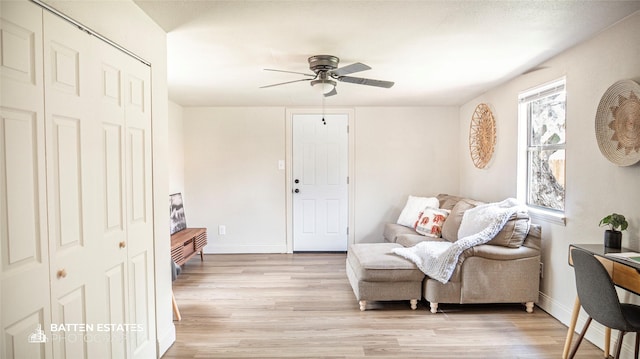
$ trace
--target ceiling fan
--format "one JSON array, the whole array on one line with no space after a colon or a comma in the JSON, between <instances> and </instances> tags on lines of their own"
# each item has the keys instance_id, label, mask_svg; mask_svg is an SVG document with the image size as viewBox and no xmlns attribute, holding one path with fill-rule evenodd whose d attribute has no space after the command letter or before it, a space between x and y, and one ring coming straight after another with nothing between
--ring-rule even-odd
<instances>
[{"instance_id":1,"label":"ceiling fan","mask_svg":"<svg viewBox=\"0 0 640 359\"><path fill-rule=\"evenodd\" d=\"M338 68L339 58L331 55L316 55L308 58L309 67L314 73L314 74L272 69L264 69L267 71L290 73L307 76L307 78L268 85L259 88L267 88L296 82L309 81L312 87L320 89L325 97L333 96L337 94L336 87L337 81L378 87L389 88L393 86L394 82L347 76L346 75L371 69L369 66L359 62Z\"/></svg>"}]
</instances>

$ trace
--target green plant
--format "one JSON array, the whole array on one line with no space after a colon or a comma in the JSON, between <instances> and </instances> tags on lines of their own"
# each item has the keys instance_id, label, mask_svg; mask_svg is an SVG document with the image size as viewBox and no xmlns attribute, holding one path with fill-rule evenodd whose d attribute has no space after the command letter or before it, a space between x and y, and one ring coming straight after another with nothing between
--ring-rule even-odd
<instances>
[{"instance_id":1,"label":"green plant","mask_svg":"<svg viewBox=\"0 0 640 359\"><path fill-rule=\"evenodd\" d=\"M600 221L599 226L608 225L612 231L622 231L627 230L628 224L624 215L614 213L605 217ZM620 230L617 229L620 228Z\"/></svg>"}]
</instances>

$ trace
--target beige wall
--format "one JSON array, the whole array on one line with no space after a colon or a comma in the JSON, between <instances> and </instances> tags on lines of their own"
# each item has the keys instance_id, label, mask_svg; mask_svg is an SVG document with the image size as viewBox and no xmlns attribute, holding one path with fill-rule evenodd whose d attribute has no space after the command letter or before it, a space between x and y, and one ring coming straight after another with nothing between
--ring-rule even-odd
<instances>
[{"instance_id":1,"label":"beige wall","mask_svg":"<svg viewBox=\"0 0 640 359\"><path fill-rule=\"evenodd\" d=\"M185 209L188 226L206 226L209 230L209 243L206 253L251 252L286 252L286 184L285 171L277 169L278 160L285 160L285 108L184 108L185 175ZM387 221L396 221L408 195L434 195L440 192L454 192L458 189L457 146L457 108L449 107L437 108L355 108L355 132L355 186L354 223L350 224L356 242L371 242L382 241L382 224ZM226 226L227 235L218 235L218 228L221 224Z\"/></svg>"},{"instance_id":2,"label":"beige wall","mask_svg":"<svg viewBox=\"0 0 640 359\"><path fill-rule=\"evenodd\" d=\"M278 169L278 160L285 160L285 108L267 107L245 108L184 108L185 180L184 200L186 220L189 227L208 227L208 243L205 253L235 253L286 252L285 231L285 171ZM226 225L226 235L218 235L218 225Z\"/></svg>"},{"instance_id":3,"label":"beige wall","mask_svg":"<svg viewBox=\"0 0 640 359\"><path fill-rule=\"evenodd\" d=\"M614 211L626 215L630 228L623 234L623 245L640 250L640 164L628 167L617 167L600 154L594 132L595 115L601 97L610 85L621 79L634 79L640 82L640 12L588 41L541 65L543 69L517 78L463 105L460 110L460 193L486 200L495 200L516 195L517 98L520 91L566 76L567 85L566 216L566 226L541 221L543 228L543 260L546 270L542 281L540 306L564 323L568 323L575 296L574 272L567 264L568 245L574 243L603 243L603 228L598 227L599 219ZM484 170L474 169L467 153L469 120L476 105L482 102L490 104L494 110L498 129L496 152L492 163ZM590 331L591 339L598 345L602 345L602 326ZM638 301L637 297L623 294L623 299Z\"/></svg>"},{"instance_id":4,"label":"beige wall","mask_svg":"<svg viewBox=\"0 0 640 359\"><path fill-rule=\"evenodd\" d=\"M356 108L355 121L355 218L355 242L382 242L383 223L396 221L409 195L433 196L439 193L458 193L458 152L457 145L459 128L457 123L458 109L454 107L431 107L391 108L364 107Z\"/></svg>"},{"instance_id":5,"label":"beige wall","mask_svg":"<svg viewBox=\"0 0 640 359\"><path fill-rule=\"evenodd\" d=\"M166 33L150 19L139 7L129 0L107 1L75 0L47 0L48 4L106 37L133 52L151 63L152 83L153 152L154 222L156 277L156 327L158 353L163 354L175 340L175 328L173 324L171 301L170 243L169 237L168 200L169 189L168 182L167 144L168 136L168 109L166 46Z\"/></svg>"},{"instance_id":6,"label":"beige wall","mask_svg":"<svg viewBox=\"0 0 640 359\"><path fill-rule=\"evenodd\" d=\"M168 107L168 161L169 183L169 193L184 193L184 140L183 117L183 108L179 105L169 100Z\"/></svg>"}]
</instances>

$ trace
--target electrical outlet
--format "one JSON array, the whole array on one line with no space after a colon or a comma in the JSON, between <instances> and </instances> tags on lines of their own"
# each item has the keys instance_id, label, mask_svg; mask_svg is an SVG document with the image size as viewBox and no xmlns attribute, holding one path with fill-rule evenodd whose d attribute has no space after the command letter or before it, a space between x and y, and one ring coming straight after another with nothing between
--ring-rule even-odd
<instances>
[{"instance_id":1,"label":"electrical outlet","mask_svg":"<svg viewBox=\"0 0 640 359\"><path fill-rule=\"evenodd\" d=\"M226 233L226 226L224 225L219 225L218 232L219 235L225 235Z\"/></svg>"},{"instance_id":2,"label":"electrical outlet","mask_svg":"<svg viewBox=\"0 0 640 359\"><path fill-rule=\"evenodd\" d=\"M544 278L544 265L541 261L539 264L540 273L538 274L540 274L540 278Z\"/></svg>"}]
</instances>

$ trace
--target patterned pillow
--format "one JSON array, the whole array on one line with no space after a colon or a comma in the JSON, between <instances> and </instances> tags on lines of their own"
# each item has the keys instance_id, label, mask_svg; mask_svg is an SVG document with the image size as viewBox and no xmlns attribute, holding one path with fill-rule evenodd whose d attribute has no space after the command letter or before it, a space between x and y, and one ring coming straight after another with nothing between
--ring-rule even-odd
<instances>
[{"instance_id":1,"label":"patterned pillow","mask_svg":"<svg viewBox=\"0 0 640 359\"><path fill-rule=\"evenodd\" d=\"M439 238L441 236L442 226L448 216L450 212L449 210L440 209L432 207L426 207L422 212L419 217L416 223L415 228L416 232L426 236Z\"/></svg>"}]
</instances>

